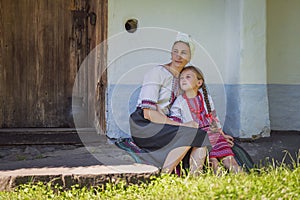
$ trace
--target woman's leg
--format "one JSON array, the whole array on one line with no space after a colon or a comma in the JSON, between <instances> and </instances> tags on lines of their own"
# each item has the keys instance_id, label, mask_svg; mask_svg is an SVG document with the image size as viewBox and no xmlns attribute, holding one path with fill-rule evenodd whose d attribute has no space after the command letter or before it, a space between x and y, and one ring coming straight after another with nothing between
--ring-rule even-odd
<instances>
[{"instance_id":1,"label":"woman's leg","mask_svg":"<svg viewBox=\"0 0 300 200\"><path fill-rule=\"evenodd\" d=\"M206 157L207 157L207 148L205 147L200 147L202 148L197 147L197 149L195 146L192 150L190 157L190 173L194 175L198 175L202 172Z\"/></svg>"},{"instance_id":2,"label":"woman's leg","mask_svg":"<svg viewBox=\"0 0 300 200\"><path fill-rule=\"evenodd\" d=\"M227 156L223 158L222 161L222 162L226 169L229 169L229 171L236 173L242 172L242 169L238 164L233 156Z\"/></svg>"},{"instance_id":3,"label":"woman's leg","mask_svg":"<svg viewBox=\"0 0 300 200\"><path fill-rule=\"evenodd\" d=\"M191 147L190 146L187 146L183 147L179 147L175 149L174 149L168 154L163 166L162 172L167 173L171 173L184 157Z\"/></svg>"}]
</instances>

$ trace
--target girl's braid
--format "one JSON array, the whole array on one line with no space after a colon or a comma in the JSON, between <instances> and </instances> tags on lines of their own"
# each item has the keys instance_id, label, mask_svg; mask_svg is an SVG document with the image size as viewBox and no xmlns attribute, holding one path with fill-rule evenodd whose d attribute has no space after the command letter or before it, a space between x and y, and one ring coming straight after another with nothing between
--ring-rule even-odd
<instances>
[{"instance_id":1,"label":"girl's braid","mask_svg":"<svg viewBox=\"0 0 300 200\"><path fill-rule=\"evenodd\" d=\"M203 83L202 87L204 98L205 103L208 111L208 114L211 113L211 108L208 96L208 93L207 88L205 83Z\"/></svg>"},{"instance_id":2,"label":"girl's braid","mask_svg":"<svg viewBox=\"0 0 300 200\"><path fill-rule=\"evenodd\" d=\"M210 117L210 124L209 126L211 131L214 132L214 133L219 131L219 129L217 123L217 122L214 117L215 117L215 112L212 113L210 103L208 97L208 93L207 88L205 83L203 83L202 87L204 98L205 103L207 108L208 114L213 115L211 119Z\"/></svg>"}]
</instances>

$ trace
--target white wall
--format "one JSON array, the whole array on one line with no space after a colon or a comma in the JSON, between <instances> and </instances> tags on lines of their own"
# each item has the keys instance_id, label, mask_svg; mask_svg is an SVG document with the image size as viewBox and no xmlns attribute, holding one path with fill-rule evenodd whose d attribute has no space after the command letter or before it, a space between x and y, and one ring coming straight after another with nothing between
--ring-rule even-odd
<instances>
[{"instance_id":1,"label":"white wall","mask_svg":"<svg viewBox=\"0 0 300 200\"><path fill-rule=\"evenodd\" d=\"M266 4L265 0L243 0L241 4L243 13L242 17L241 40L241 53L240 57L241 63L241 84L266 84L266 76L267 78L266 69Z\"/></svg>"},{"instance_id":2,"label":"white wall","mask_svg":"<svg viewBox=\"0 0 300 200\"><path fill-rule=\"evenodd\" d=\"M300 85L300 28L299 22L300 16L300 0L288 0L284 1L280 0L268 0L268 26L268 44L267 48L268 54L268 84L293 84Z\"/></svg>"},{"instance_id":3,"label":"white wall","mask_svg":"<svg viewBox=\"0 0 300 200\"><path fill-rule=\"evenodd\" d=\"M128 116L135 104L131 101L132 95L136 95L139 86L140 86L143 76L149 68L156 64L166 63L170 61L170 51L178 30L190 34L194 40L196 45L196 50L192 62L195 65L199 66L205 74L208 83L223 85L223 77L220 72L225 69L226 45L226 33L225 28L226 24L225 1L215 0L191 0L187 2L180 0L154 0L150 1L146 0L128 0L124 1L116 0L109 0L108 5L109 14L108 19L108 78L109 82L108 99L108 135L112 137L122 136L122 132L129 135L128 120L125 120ZM225 91L223 87L215 87L211 92L222 97L215 99L218 109L220 117L224 120L226 109L225 100L226 102ZM139 29L134 33L126 33L124 26L126 21L132 17L138 20ZM123 101L114 100L117 98Z\"/></svg>"},{"instance_id":4,"label":"white wall","mask_svg":"<svg viewBox=\"0 0 300 200\"><path fill-rule=\"evenodd\" d=\"M267 47L268 69L268 88L270 107L271 128L274 130L295 130L300 131L300 109L300 49L300 28L299 24L300 14L300 0L288 0L284 1L280 0L267 0Z\"/></svg>"},{"instance_id":5,"label":"white wall","mask_svg":"<svg viewBox=\"0 0 300 200\"><path fill-rule=\"evenodd\" d=\"M122 35L123 40L118 45L121 47L129 47L133 45L137 45L138 41L141 44L145 42L145 37L138 31L132 34L125 32L124 25L127 19L132 18L138 19L140 28L145 27L151 27L169 29L176 31L185 32L191 35L196 42L200 43L203 47L211 56L216 64L220 69L224 68L224 62L226 53L225 46L225 10L224 8L225 2L218 0L189 0L188 2L180 0L166 0L162 1L158 0L154 0L150 1L146 0L128 0L124 1L116 0L110 0L108 5L109 9L108 24L108 38L114 37L117 34ZM164 43L162 46L168 50L170 50L173 40L174 34L169 38L160 37L158 33L157 38L150 35L153 40L149 44L157 42ZM108 55L108 60L112 61L117 54L114 53L115 49L109 48ZM153 62L158 61L169 61L169 56L162 58L155 58ZM141 56L139 59L143 59Z\"/></svg>"},{"instance_id":6,"label":"white wall","mask_svg":"<svg viewBox=\"0 0 300 200\"><path fill-rule=\"evenodd\" d=\"M241 5L240 0L226 0L225 10L226 22L225 26L226 34L226 38L225 43L226 41L225 60L225 65L223 69L222 67L222 74L227 85L228 84L238 84L240 81L240 75L239 77L240 69L240 51L241 41L240 39L242 18L241 15Z\"/></svg>"},{"instance_id":7,"label":"white wall","mask_svg":"<svg viewBox=\"0 0 300 200\"><path fill-rule=\"evenodd\" d=\"M162 1L156 0L149 1L145 0L108 0L108 77L109 83L108 88L108 136L117 137L129 134L128 121L128 116L135 102L130 101L137 92L145 71L155 64L168 62L170 58L169 51L176 35L176 30L190 34L196 42L196 52L191 62L202 69L210 86L211 92L216 103L217 111L221 117L221 121L226 123L226 129L231 135L246 137L264 132L264 128L269 126L268 121L268 109L266 89L265 20L266 21L265 0L166 0ZM127 33L124 28L126 20L135 17L139 22L139 29L134 33ZM260 105L254 104L262 98L264 99ZM260 115L263 106L264 114ZM261 116L263 120L259 117L254 116Z\"/></svg>"},{"instance_id":8,"label":"white wall","mask_svg":"<svg viewBox=\"0 0 300 200\"><path fill-rule=\"evenodd\" d=\"M226 119L224 128L226 132L238 137L250 138L254 135L270 136L270 126L268 104L267 88L266 81L267 77L266 72L266 4L264 0L226 0L227 26L227 52L226 63L224 72L226 83L227 105Z\"/></svg>"}]
</instances>

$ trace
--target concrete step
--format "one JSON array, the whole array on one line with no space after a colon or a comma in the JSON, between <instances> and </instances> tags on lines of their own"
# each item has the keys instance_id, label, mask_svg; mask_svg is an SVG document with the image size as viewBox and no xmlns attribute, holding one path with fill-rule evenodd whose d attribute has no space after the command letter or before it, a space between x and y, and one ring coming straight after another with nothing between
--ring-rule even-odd
<instances>
[{"instance_id":1,"label":"concrete step","mask_svg":"<svg viewBox=\"0 0 300 200\"><path fill-rule=\"evenodd\" d=\"M91 186L104 185L109 182L121 181L122 180L128 183L134 183L145 180L151 176L158 173L158 169L153 166L135 163L134 159L125 151L119 148L115 145L104 135L99 135L93 131L81 131L75 135L79 138L80 145L66 145L65 142L70 140L66 137L71 136L67 133L76 134L69 130L47 130L42 130L2 131L1 134L12 134L16 136L28 135L28 142L17 143L18 145L4 145L0 146L0 190L10 190L21 184L41 181L46 183L51 181L67 188L75 184L82 186ZM33 137L42 137L36 142L30 142L30 134ZM45 138L49 135L51 139L51 143L46 143ZM52 141L57 141L54 145ZM16 144L15 139L13 144ZM59 138L60 135L64 137ZM57 136L58 138L52 138Z\"/></svg>"},{"instance_id":2,"label":"concrete step","mask_svg":"<svg viewBox=\"0 0 300 200\"><path fill-rule=\"evenodd\" d=\"M77 184L81 187L100 186L104 186L108 183L116 183L124 180L125 184L143 182L150 179L150 177L159 173L157 168L149 165L137 164L132 164L130 165L119 165L111 166L97 165L85 167L56 167L34 168L21 169L4 171L0 171L0 191L6 190L7 191L11 190L17 186L21 184L36 183L40 181L46 183L52 182L53 186L57 184L65 188L71 188L71 186Z\"/></svg>"}]
</instances>

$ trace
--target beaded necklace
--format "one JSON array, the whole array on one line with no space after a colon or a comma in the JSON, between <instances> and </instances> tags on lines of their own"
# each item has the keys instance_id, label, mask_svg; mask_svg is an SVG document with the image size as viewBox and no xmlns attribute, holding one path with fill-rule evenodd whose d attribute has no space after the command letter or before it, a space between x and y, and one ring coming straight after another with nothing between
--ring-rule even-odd
<instances>
[{"instance_id":1,"label":"beaded necklace","mask_svg":"<svg viewBox=\"0 0 300 200\"><path fill-rule=\"evenodd\" d=\"M198 90L196 97L194 98L188 99L185 93L183 95L184 99L185 99L191 112L195 114L196 115L198 120L203 121L202 115L201 114L204 110L204 102L202 96ZM192 106L190 101L194 101L193 102L195 106L195 107Z\"/></svg>"}]
</instances>

